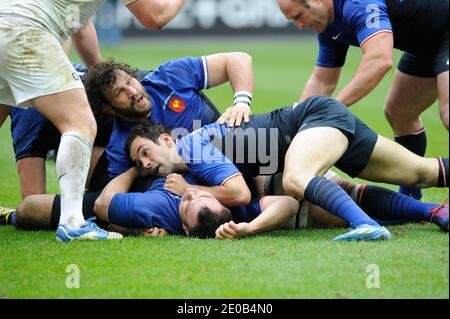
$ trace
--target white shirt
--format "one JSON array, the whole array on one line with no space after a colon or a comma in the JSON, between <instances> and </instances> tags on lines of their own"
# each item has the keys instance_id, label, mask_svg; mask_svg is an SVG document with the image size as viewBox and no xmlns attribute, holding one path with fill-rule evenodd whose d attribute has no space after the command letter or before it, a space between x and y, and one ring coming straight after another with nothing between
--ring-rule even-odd
<instances>
[{"instance_id":1,"label":"white shirt","mask_svg":"<svg viewBox=\"0 0 450 319\"><path fill-rule=\"evenodd\" d=\"M106 0L0 0L0 19L4 18L21 24L30 25L48 31L62 44L70 35L85 25L88 21L96 12ZM125 6L137 0L121 0Z\"/></svg>"}]
</instances>

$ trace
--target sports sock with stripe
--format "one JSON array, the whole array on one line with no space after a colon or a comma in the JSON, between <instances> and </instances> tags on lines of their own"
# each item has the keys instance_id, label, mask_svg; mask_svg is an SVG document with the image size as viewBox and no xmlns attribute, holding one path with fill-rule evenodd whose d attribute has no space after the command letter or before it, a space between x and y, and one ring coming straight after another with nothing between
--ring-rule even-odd
<instances>
[{"instance_id":1,"label":"sports sock with stripe","mask_svg":"<svg viewBox=\"0 0 450 319\"><path fill-rule=\"evenodd\" d=\"M418 155L423 157L426 151L427 141L426 133L424 128L416 133L410 135L400 136L395 136L395 141L403 146L412 152ZM400 187L398 192L405 195L410 196L416 199L422 198L422 191L418 188L408 187L404 186L400 186Z\"/></svg>"},{"instance_id":2,"label":"sports sock with stripe","mask_svg":"<svg viewBox=\"0 0 450 319\"><path fill-rule=\"evenodd\" d=\"M385 221L429 221L431 217L430 210L440 204L422 202L411 197L381 187L369 185L360 185L358 192L358 205L371 217Z\"/></svg>"},{"instance_id":3,"label":"sports sock with stripe","mask_svg":"<svg viewBox=\"0 0 450 319\"><path fill-rule=\"evenodd\" d=\"M358 226L364 224L379 226L376 222L369 217L351 198L339 185L323 177L319 177L315 176L308 184L305 191L304 198L308 201L318 206L339 217L352 226Z\"/></svg>"}]
</instances>

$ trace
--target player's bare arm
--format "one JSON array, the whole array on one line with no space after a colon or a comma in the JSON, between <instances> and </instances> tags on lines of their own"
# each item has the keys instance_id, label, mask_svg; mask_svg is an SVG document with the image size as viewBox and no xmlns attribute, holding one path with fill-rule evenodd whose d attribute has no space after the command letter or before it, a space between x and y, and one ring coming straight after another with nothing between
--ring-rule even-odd
<instances>
[{"instance_id":1,"label":"player's bare arm","mask_svg":"<svg viewBox=\"0 0 450 319\"><path fill-rule=\"evenodd\" d=\"M98 40L94 24L93 25L92 20L89 20L88 23L71 36L74 46L78 54L84 62L87 67L89 68L98 63L101 62L101 57Z\"/></svg>"},{"instance_id":2,"label":"player's bare arm","mask_svg":"<svg viewBox=\"0 0 450 319\"><path fill-rule=\"evenodd\" d=\"M338 83L342 68L340 67L334 68L330 68L326 67L316 66L311 76L307 82L300 98L300 102L301 102L312 96L331 96L333 93Z\"/></svg>"},{"instance_id":3,"label":"player's bare arm","mask_svg":"<svg viewBox=\"0 0 450 319\"><path fill-rule=\"evenodd\" d=\"M210 78L208 83L210 87L213 87L229 81L233 91L234 95L233 107L228 108L224 114L218 120L222 124L229 120L230 126L240 126L242 120L248 123L251 113L250 109L254 87L254 81L252 57L249 54L241 52L233 52L231 53L222 53L211 55L207 57L209 74Z\"/></svg>"},{"instance_id":4,"label":"player's bare arm","mask_svg":"<svg viewBox=\"0 0 450 319\"><path fill-rule=\"evenodd\" d=\"M232 177L225 181L222 185L218 186L211 186L189 185L189 188L194 188L206 191L210 193L220 201L224 206L231 207L236 207L242 205L246 205L250 203L251 197L251 193L242 175L237 175Z\"/></svg>"},{"instance_id":5,"label":"player's bare arm","mask_svg":"<svg viewBox=\"0 0 450 319\"><path fill-rule=\"evenodd\" d=\"M361 49L363 53L362 59L352 80L340 91L336 97L337 100L346 105L350 106L363 98L371 92L378 84L392 67L393 61L393 36L391 32L384 32L374 36L362 44Z\"/></svg>"},{"instance_id":6,"label":"player's bare arm","mask_svg":"<svg viewBox=\"0 0 450 319\"><path fill-rule=\"evenodd\" d=\"M262 198L260 203L262 211L260 215L249 223L239 223L237 224L232 221L222 225L216 230L216 239L236 239L238 238L278 229L282 227L298 212L299 204L297 200L289 196L269 196Z\"/></svg>"},{"instance_id":7,"label":"player's bare arm","mask_svg":"<svg viewBox=\"0 0 450 319\"><path fill-rule=\"evenodd\" d=\"M114 195L118 193L125 193L129 190L135 179L139 176L137 168L133 167L129 169L129 170L110 181L104 189L98 198L95 203L94 210L96 214L100 218L105 221L109 221L108 216L108 211L109 205Z\"/></svg>"},{"instance_id":8,"label":"player's bare arm","mask_svg":"<svg viewBox=\"0 0 450 319\"><path fill-rule=\"evenodd\" d=\"M175 17L178 13L185 3L185 0L136 0L127 5L127 7L143 26L150 29L161 29Z\"/></svg>"}]
</instances>

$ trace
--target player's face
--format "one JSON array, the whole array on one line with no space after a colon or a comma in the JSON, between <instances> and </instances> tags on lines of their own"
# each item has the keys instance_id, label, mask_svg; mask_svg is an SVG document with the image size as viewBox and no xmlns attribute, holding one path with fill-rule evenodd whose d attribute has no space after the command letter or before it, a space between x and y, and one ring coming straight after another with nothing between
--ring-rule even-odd
<instances>
[{"instance_id":1,"label":"player's face","mask_svg":"<svg viewBox=\"0 0 450 319\"><path fill-rule=\"evenodd\" d=\"M207 207L212 211L221 211L222 205L213 195L206 191L200 190L193 188L189 188L183 195L180 203L179 210L181 220L183 224L184 229L192 228L196 226L198 213L205 207Z\"/></svg>"},{"instance_id":2,"label":"player's face","mask_svg":"<svg viewBox=\"0 0 450 319\"><path fill-rule=\"evenodd\" d=\"M300 3L296 0L277 0L281 10L288 20L292 21L298 29L309 29L317 33L322 33L326 28L331 21L330 10L325 5L322 0L308 0L309 8Z\"/></svg>"},{"instance_id":3,"label":"player's face","mask_svg":"<svg viewBox=\"0 0 450 319\"><path fill-rule=\"evenodd\" d=\"M140 170L146 175L150 174L156 176L165 177L170 174L176 172L176 167L175 162L172 156L171 148L160 138L160 144L157 144L146 138L138 136L131 144L130 153L131 160L135 163Z\"/></svg>"},{"instance_id":4,"label":"player's face","mask_svg":"<svg viewBox=\"0 0 450 319\"><path fill-rule=\"evenodd\" d=\"M126 118L139 118L148 116L151 111L151 102L145 89L139 81L135 78L120 69L117 73L116 80L111 87L106 93L106 96L112 108L120 115Z\"/></svg>"}]
</instances>

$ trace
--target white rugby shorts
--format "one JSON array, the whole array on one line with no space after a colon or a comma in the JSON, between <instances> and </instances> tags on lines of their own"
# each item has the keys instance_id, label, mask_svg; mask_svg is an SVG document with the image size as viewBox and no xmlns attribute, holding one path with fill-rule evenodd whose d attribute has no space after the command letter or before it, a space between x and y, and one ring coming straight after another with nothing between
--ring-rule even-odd
<instances>
[{"instance_id":1,"label":"white rugby shorts","mask_svg":"<svg viewBox=\"0 0 450 319\"><path fill-rule=\"evenodd\" d=\"M49 33L36 27L25 25L17 24L0 16L0 104L12 106L27 107L31 106L29 100L39 97L84 87L81 79L64 52L59 42Z\"/></svg>"}]
</instances>

